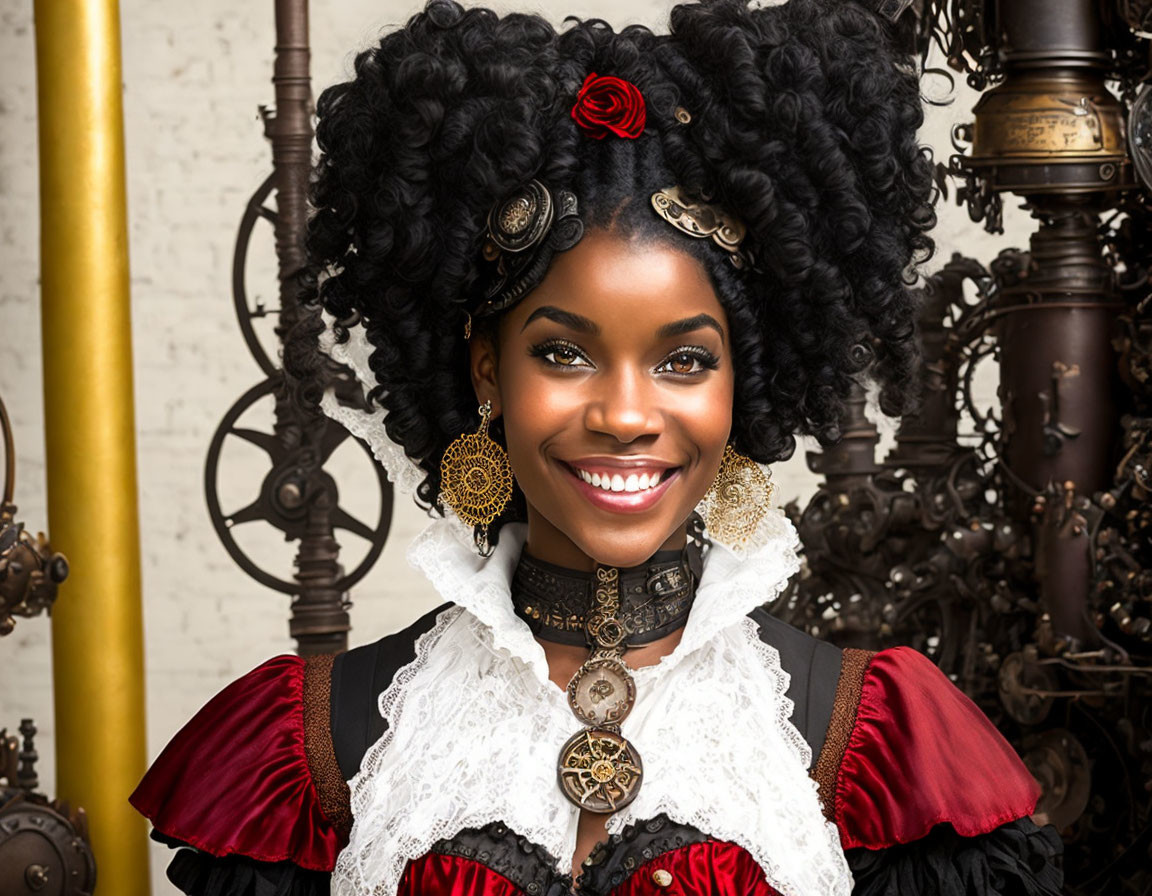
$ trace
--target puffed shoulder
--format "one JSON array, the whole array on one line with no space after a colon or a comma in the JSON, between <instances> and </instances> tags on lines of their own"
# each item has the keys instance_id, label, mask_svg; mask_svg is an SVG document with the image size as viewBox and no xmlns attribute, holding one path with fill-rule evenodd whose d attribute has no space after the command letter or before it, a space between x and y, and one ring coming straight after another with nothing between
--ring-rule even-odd
<instances>
[{"instance_id":1,"label":"puffed shoulder","mask_svg":"<svg viewBox=\"0 0 1152 896\"><path fill-rule=\"evenodd\" d=\"M186 844L213 856L241 856L264 862L290 862L303 869L330 872L347 839L349 821L347 788L334 756L329 725L331 655L306 659L283 655L266 662L221 691L170 741L130 798L132 805L149 819L164 838Z\"/></svg>"},{"instance_id":2,"label":"puffed shoulder","mask_svg":"<svg viewBox=\"0 0 1152 896\"><path fill-rule=\"evenodd\" d=\"M981 711L927 658L910 647L896 647L876 653L845 649L832 718L814 773L827 814L839 827L843 848L881 849L918 840L938 824L947 823L964 838L983 834L1034 812L1040 789L1012 748Z\"/></svg>"}]
</instances>

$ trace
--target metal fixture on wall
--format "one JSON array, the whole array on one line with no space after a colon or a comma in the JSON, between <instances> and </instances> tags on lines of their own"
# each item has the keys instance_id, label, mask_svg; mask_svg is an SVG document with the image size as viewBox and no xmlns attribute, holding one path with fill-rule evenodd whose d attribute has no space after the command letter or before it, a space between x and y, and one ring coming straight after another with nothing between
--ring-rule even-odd
<instances>
[{"instance_id":1,"label":"metal fixture on wall","mask_svg":"<svg viewBox=\"0 0 1152 896\"><path fill-rule=\"evenodd\" d=\"M775 611L844 645L880 647L906 642L927 652L998 723L1044 788L1037 816L1056 825L1064 838L1067 891L1076 896L1147 893L1152 886L1152 515L1152 315L1150 186L1152 140L1147 39L1150 3L1107 0L926 0L920 11L921 43L935 42L982 95L971 123L953 130L958 153L940 173L961 180L958 198L990 232L1001 232L1001 194L1017 193L1039 224L1027 251L1005 250L987 267L957 256L926 283L921 327L925 400L920 415L901 420L896 447L881 464L874 461L875 439L860 402L850 405L845 430L858 434L855 451L840 446L811 460L826 482L805 509L791 508L805 544L807 571ZM982 407L973 393L974 370L995 363L1000 385L994 407Z\"/></svg>"},{"instance_id":2,"label":"metal fixture on wall","mask_svg":"<svg viewBox=\"0 0 1152 896\"><path fill-rule=\"evenodd\" d=\"M36 791L39 784L35 766L38 758L34 743L36 728L32 719L22 719L19 738L0 729L0 892L8 896L90 896L95 890L96 870L88 832L87 818L83 809L72 809L66 801L50 800Z\"/></svg>"},{"instance_id":3,"label":"metal fixture on wall","mask_svg":"<svg viewBox=\"0 0 1152 896\"><path fill-rule=\"evenodd\" d=\"M282 342L296 326L307 326L319 310L300 301L298 277L305 264L304 243L312 138L307 0L276 0L275 110L260 109L272 150L274 171L250 199L241 222L233 263L233 297L243 338L266 379L249 389L226 413L210 443L205 470L205 490L212 523L230 555L247 574L269 588L292 595L290 630L301 655L341 651L347 647L349 590L368 573L382 551L391 523L392 491L384 473L365 444L359 443L381 499L378 517L368 524L341 506L336 481L323 467L351 435L337 424L319 415L304 413L291 394L293 388L261 343L254 322L273 313L277 315L276 335ZM244 441L263 451L268 465L255 498L236 510L225 510L221 484L224 454L230 440ZM279 309L273 311L249 301L245 281L249 249L259 221L273 224L278 268ZM236 527L255 522L267 523L297 544L294 578L265 568L243 549L235 534ZM316 363L322 382L303 384L310 389L332 384L345 402L363 401L349 374L320 355ZM341 566L336 529L352 533L368 543L364 555L349 572ZM271 432L243 425L240 418L270 398L275 404ZM275 189L276 209L264 204Z\"/></svg>"},{"instance_id":4,"label":"metal fixture on wall","mask_svg":"<svg viewBox=\"0 0 1152 896\"><path fill-rule=\"evenodd\" d=\"M16 518L17 507L13 502L15 487L15 448L11 425L4 403L0 398L0 437L4 452L4 480L0 509L0 636L9 635L16 625L14 616L33 617L50 609L56 598L58 585L68 576L68 561L62 554L53 551L44 532L39 532L34 538Z\"/></svg>"},{"instance_id":5,"label":"metal fixture on wall","mask_svg":"<svg viewBox=\"0 0 1152 896\"><path fill-rule=\"evenodd\" d=\"M13 896L36 893L48 896L89 896L95 884L95 864L88 838L86 816L82 808L72 812L66 803L51 801L36 791L39 782L34 768L38 757L34 747L35 726L31 719L23 719L19 730L23 740L0 729L0 893ZM15 628L14 616L34 617L50 610L57 597L58 586L69 575L66 557L52 550L43 531L33 537L15 517L15 451L11 424L4 403L0 398L0 436L4 453L4 480L0 511L0 636L9 635Z\"/></svg>"}]
</instances>

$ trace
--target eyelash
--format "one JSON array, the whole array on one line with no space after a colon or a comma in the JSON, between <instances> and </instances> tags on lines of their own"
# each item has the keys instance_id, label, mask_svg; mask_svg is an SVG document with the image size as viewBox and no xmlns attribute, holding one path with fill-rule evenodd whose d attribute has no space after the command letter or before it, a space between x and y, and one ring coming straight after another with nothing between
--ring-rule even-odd
<instances>
[{"instance_id":1,"label":"eyelash","mask_svg":"<svg viewBox=\"0 0 1152 896\"><path fill-rule=\"evenodd\" d=\"M686 377L698 376L707 370L716 370L719 366L719 358L703 346L688 345L679 347L669 354L657 369L678 358L688 357L699 362L703 369L684 373L669 371L673 376ZM540 358L548 365L554 367L571 367L577 369L590 365L578 365L566 364L553 360L549 360L547 356L559 350L566 350L587 362L588 358L577 345L567 340L555 339L534 346L529 350L531 356Z\"/></svg>"}]
</instances>

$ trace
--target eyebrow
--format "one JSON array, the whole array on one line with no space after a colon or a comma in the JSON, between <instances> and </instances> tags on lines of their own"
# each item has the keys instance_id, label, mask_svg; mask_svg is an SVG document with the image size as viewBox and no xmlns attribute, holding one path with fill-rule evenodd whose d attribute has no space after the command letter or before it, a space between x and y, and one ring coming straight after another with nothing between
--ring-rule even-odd
<instances>
[{"instance_id":1,"label":"eyebrow","mask_svg":"<svg viewBox=\"0 0 1152 896\"><path fill-rule=\"evenodd\" d=\"M723 328L719 322L712 316L705 312L695 316L666 324L659 329L657 334L659 338L666 338L685 334L703 328L712 328L718 333L723 344L725 340Z\"/></svg>"},{"instance_id":2,"label":"eyebrow","mask_svg":"<svg viewBox=\"0 0 1152 896\"><path fill-rule=\"evenodd\" d=\"M576 331L598 336L600 332L600 326L587 317L552 306L544 305L532 312L522 327L521 332L537 318L546 318Z\"/></svg>"},{"instance_id":3,"label":"eyebrow","mask_svg":"<svg viewBox=\"0 0 1152 896\"><path fill-rule=\"evenodd\" d=\"M522 326L521 332L536 319L543 318L556 322L578 332L599 336L601 330L600 326L587 317L552 306L545 305L534 310ZM703 328L712 328L718 333L723 343L725 339L723 327L714 317L706 313L702 313L695 316L668 323L658 329L657 337L662 339L685 334Z\"/></svg>"}]
</instances>

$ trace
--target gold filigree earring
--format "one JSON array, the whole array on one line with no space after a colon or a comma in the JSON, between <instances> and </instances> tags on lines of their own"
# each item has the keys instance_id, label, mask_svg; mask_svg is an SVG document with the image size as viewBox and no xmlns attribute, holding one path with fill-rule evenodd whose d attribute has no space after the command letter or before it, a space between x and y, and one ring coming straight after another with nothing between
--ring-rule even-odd
<instances>
[{"instance_id":1,"label":"gold filigree earring","mask_svg":"<svg viewBox=\"0 0 1152 896\"><path fill-rule=\"evenodd\" d=\"M479 531L474 535L477 548L482 556L489 556L492 552L487 538L489 524L503 512L511 498L513 476L506 451L487 434L491 415L491 401L487 400L478 408L481 420L477 433L459 435L446 449L441 461L441 482L439 502L450 506L460 519Z\"/></svg>"},{"instance_id":2,"label":"gold filigree earring","mask_svg":"<svg viewBox=\"0 0 1152 896\"><path fill-rule=\"evenodd\" d=\"M770 472L766 473L762 467L737 451L730 444L725 447L718 474L698 507L708 534L723 543L739 548L744 547L755 532L769 510L774 487L770 480Z\"/></svg>"}]
</instances>

